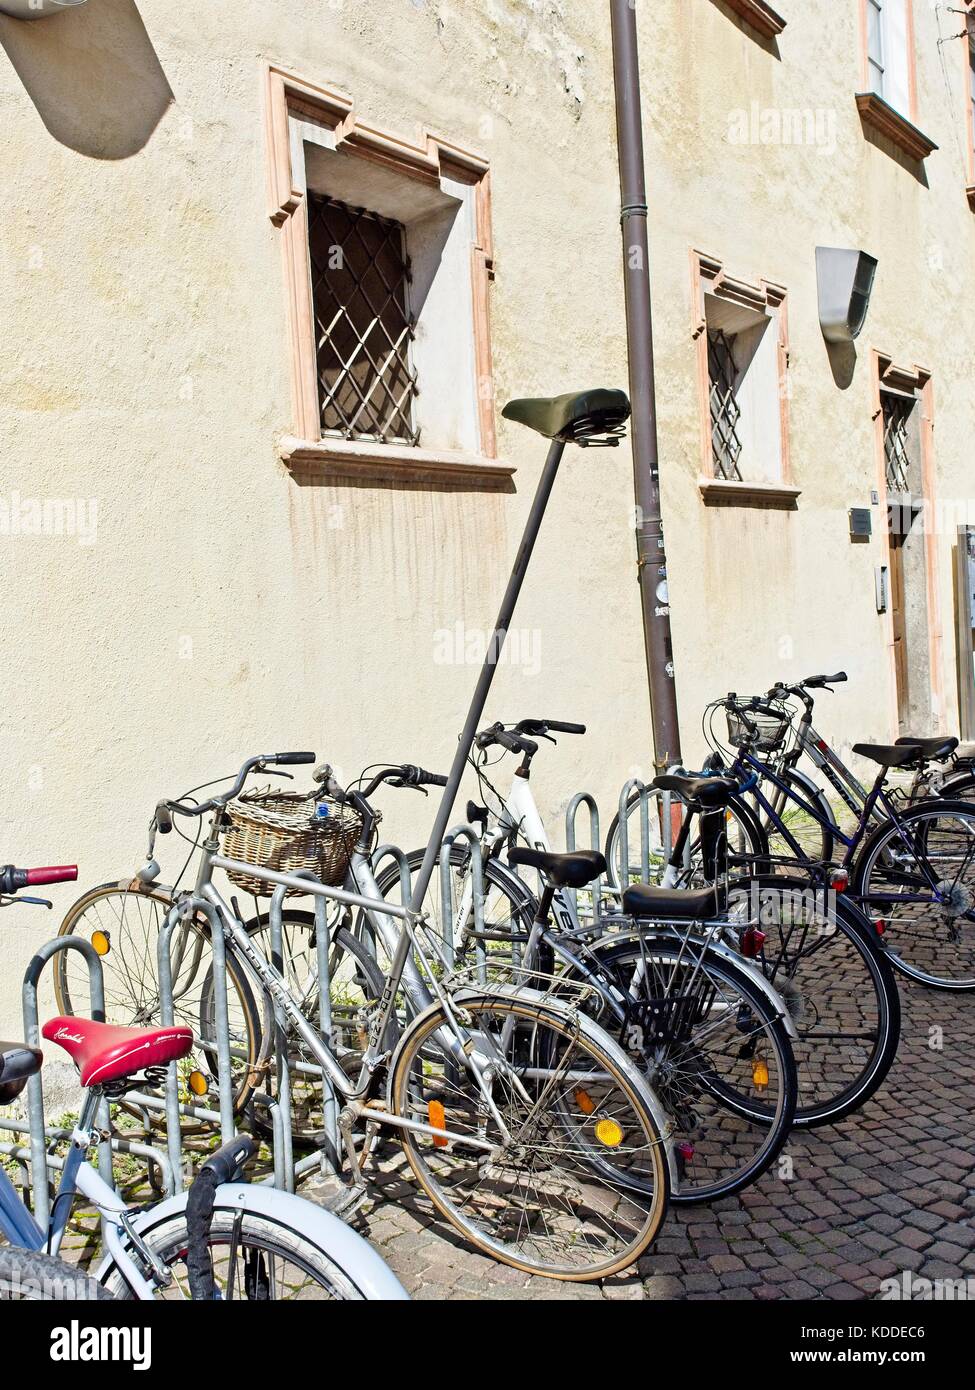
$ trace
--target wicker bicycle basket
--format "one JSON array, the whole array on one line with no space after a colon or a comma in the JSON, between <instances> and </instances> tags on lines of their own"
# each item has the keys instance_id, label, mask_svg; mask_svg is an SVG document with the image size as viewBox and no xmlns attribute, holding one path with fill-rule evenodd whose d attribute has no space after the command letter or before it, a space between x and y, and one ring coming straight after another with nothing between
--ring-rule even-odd
<instances>
[{"instance_id":1,"label":"wicker bicycle basket","mask_svg":"<svg viewBox=\"0 0 975 1390\"><path fill-rule=\"evenodd\" d=\"M281 873L291 873L301 870L311 871L325 885L336 886L343 882L352 851L361 829L361 818L348 807L319 796L262 790L244 794L228 805L227 814L231 823L222 836L222 853L225 857ZM228 878L242 890L261 897L272 895L276 886L244 873L228 871ZM287 889L286 896L302 896L299 889ZM327 807L327 815L315 814L323 806Z\"/></svg>"},{"instance_id":2,"label":"wicker bicycle basket","mask_svg":"<svg viewBox=\"0 0 975 1390\"><path fill-rule=\"evenodd\" d=\"M747 715L738 713L734 708L726 708L729 741L733 746L741 748L746 746L757 751L770 752L777 750L785 741L791 722L787 712L780 716L748 709Z\"/></svg>"}]
</instances>

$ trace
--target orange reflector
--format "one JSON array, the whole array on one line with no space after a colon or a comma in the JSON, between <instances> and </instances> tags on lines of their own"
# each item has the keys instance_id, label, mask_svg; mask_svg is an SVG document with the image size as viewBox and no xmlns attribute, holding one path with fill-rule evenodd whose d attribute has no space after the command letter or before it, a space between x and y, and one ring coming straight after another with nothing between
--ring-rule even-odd
<instances>
[{"instance_id":1,"label":"orange reflector","mask_svg":"<svg viewBox=\"0 0 975 1390\"><path fill-rule=\"evenodd\" d=\"M436 1129L446 1129L444 1105L439 1101L431 1099L428 1103L428 1123ZM434 1136L433 1143L435 1147L444 1148L449 1146L449 1140L444 1137Z\"/></svg>"},{"instance_id":2,"label":"orange reflector","mask_svg":"<svg viewBox=\"0 0 975 1390\"><path fill-rule=\"evenodd\" d=\"M768 1086L769 1080L769 1071L766 1062L761 1058L756 1058L753 1062L753 1083L757 1089L763 1090Z\"/></svg>"},{"instance_id":3,"label":"orange reflector","mask_svg":"<svg viewBox=\"0 0 975 1390\"><path fill-rule=\"evenodd\" d=\"M595 1133L598 1140L607 1147L614 1148L620 1145L624 1137L622 1127L614 1120L608 1118L599 1121L595 1127Z\"/></svg>"},{"instance_id":4,"label":"orange reflector","mask_svg":"<svg viewBox=\"0 0 975 1390\"><path fill-rule=\"evenodd\" d=\"M107 932L101 930L97 930L92 933L91 943L99 956L104 957L109 954L111 947L110 937Z\"/></svg>"},{"instance_id":5,"label":"orange reflector","mask_svg":"<svg viewBox=\"0 0 975 1390\"><path fill-rule=\"evenodd\" d=\"M190 1092L196 1096L202 1096L206 1095L209 1089L209 1085L207 1077L201 1071L195 1070L189 1073L187 1080L187 1085Z\"/></svg>"},{"instance_id":6,"label":"orange reflector","mask_svg":"<svg viewBox=\"0 0 975 1390\"><path fill-rule=\"evenodd\" d=\"M589 1115L593 1113L595 1109L595 1103L587 1092L583 1088L578 1088L574 1093L574 1098L577 1106L582 1113Z\"/></svg>"}]
</instances>

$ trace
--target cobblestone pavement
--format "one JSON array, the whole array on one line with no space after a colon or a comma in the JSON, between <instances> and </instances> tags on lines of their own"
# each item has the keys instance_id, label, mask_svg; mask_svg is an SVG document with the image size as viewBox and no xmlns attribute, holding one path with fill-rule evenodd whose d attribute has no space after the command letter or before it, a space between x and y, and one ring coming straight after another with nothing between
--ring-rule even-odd
<instances>
[{"instance_id":1,"label":"cobblestone pavement","mask_svg":"<svg viewBox=\"0 0 975 1390\"><path fill-rule=\"evenodd\" d=\"M867 1106L837 1127L793 1134L778 1166L738 1197L707 1207L672 1209L660 1236L637 1268L598 1285L579 1285L529 1277L477 1254L433 1216L397 1146L390 1144L379 1174L373 1170L369 1187L378 1194L352 1220L373 1241L415 1299L654 1299L865 1299L878 1297L885 1279L969 1280L975 1298L975 1092L972 1043L975 996L938 993L903 982L903 1032L898 1058L883 1088ZM77 1219L64 1253L88 1265L97 1249L97 1221Z\"/></svg>"},{"instance_id":2,"label":"cobblestone pavement","mask_svg":"<svg viewBox=\"0 0 975 1390\"><path fill-rule=\"evenodd\" d=\"M975 1091L972 1038L975 1021L975 996L938 993L903 982L904 1029L898 1058L884 1087L868 1105L837 1127L793 1134L785 1149L786 1162L739 1196L712 1206L672 1211L659 1238L635 1270L594 1287L524 1277L475 1253L432 1217L401 1156L384 1165L381 1182L386 1200L367 1207L356 1224L380 1250L413 1296L419 1299L862 1299L879 1297L881 1281L916 1276L927 1279L970 1279L975 1294Z\"/></svg>"}]
</instances>

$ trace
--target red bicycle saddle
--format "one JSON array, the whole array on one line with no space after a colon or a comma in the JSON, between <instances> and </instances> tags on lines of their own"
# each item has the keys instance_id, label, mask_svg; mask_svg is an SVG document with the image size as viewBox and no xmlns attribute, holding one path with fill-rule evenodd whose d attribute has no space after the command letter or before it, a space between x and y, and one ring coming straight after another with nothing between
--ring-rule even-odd
<instances>
[{"instance_id":1,"label":"red bicycle saddle","mask_svg":"<svg viewBox=\"0 0 975 1390\"><path fill-rule=\"evenodd\" d=\"M49 1020L42 1029L44 1038L57 1043L71 1055L79 1069L82 1087L99 1086L131 1075L148 1067L159 1066L186 1056L192 1045L193 1036L191 1028L178 1026L146 1029L117 1026L81 1018L62 1016Z\"/></svg>"}]
</instances>

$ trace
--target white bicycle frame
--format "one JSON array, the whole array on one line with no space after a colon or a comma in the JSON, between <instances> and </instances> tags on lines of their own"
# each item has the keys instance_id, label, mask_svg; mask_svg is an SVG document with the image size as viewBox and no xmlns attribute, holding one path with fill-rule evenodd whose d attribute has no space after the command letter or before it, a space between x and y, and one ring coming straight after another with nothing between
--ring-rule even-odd
<instances>
[{"instance_id":1,"label":"white bicycle frame","mask_svg":"<svg viewBox=\"0 0 975 1390\"><path fill-rule=\"evenodd\" d=\"M549 853L551 845L527 777L515 775L501 812L496 816L494 826L485 831L481 841L483 859L486 864L515 832L525 838L533 849ZM557 889L553 896L551 915L558 930L568 932L578 930L581 925L575 900L569 892ZM453 916L452 939L455 944L463 940L465 924L471 920L473 913L473 875L466 874L461 899Z\"/></svg>"}]
</instances>

